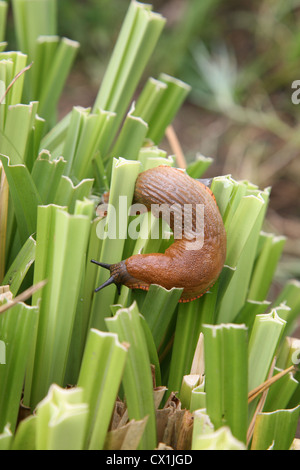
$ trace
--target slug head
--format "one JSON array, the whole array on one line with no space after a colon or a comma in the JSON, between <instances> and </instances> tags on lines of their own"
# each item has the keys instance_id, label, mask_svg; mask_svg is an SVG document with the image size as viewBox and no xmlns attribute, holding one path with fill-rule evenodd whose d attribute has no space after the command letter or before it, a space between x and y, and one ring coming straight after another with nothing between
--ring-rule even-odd
<instances>
[{"instance_id":1,"label":"slug head","mask_svg":"<svg viewBox=\"0 0 300 470\"><path fill-rule=\"evenodd\" d=\"M99 292L99 291L108 286L112 284L115 284L117 288L119 296L120 294L120 288L121 284L118 281L118 277L116 274L112 273L112 267L114 266L113 264L101 263L97 261L92 259L91 262L110 271L111 275L110 278L97 288L95 289L95 293Z\"/></svg>"},{"instance_id":2,"label":"slug head","mask_svg":"<svg viewBox=\"0 0 300 470\"><path fill-rule=\"evenodd\" d=\"M95 260L91 260L91 262L110 271L110 275L109 279L96 289L95 288L95 292L98 292L105 287L115 283L119 296L120 294L120 289L122 284L126 285L130 277L127 271L125 261L122 261L118 263L112 264L102 263Z\"/></svg>"}]
</instances>

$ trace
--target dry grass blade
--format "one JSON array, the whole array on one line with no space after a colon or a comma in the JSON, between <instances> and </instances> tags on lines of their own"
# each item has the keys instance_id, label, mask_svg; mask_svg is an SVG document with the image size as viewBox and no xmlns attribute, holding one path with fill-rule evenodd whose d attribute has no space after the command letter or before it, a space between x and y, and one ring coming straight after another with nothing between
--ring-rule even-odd
<instances>
[{"instance_id":1,"label":"dry grass blade","mask_svg":"<svg viewBox=\"0 0 300 470\"><path fill-rule=\"evenodd\" d=\"M2 314L11 308L18 303L26 301L29 298L36 292L45 286L48 281L44 280L29 288L16 297L10 302L5 304L0 307L0 314Z\"/></svg>"},{"instance_id":2,"label":"dry grass blade","mask_svg":"<svg viewBox=\"0 0 300 470\"><path fill-rule=\"evenodd\" d=\"M24 68L16 75L8 86L5 92L1 98L0 99L0 104L3 102L9 91L17 80L19 79L21 75L27 71L32 67L33 63L30 64Z\"/></svg>"},{"instance_id":3,"label":"dry grass blade","mask_svg":"<svg viewBox=\"0 0 300 470\"><path fill-rule=\"evenodd\" d=\"M173 153L175 154L177 162L179 168L186 169L187 166L184 154L179 141L175 132L173 126L170 125L166 130L166 136L167 138Z\"/></svg>"},{"instance_id":4,"label":"dry grass blade","mask_svg":"<svg viewBox=\"0 0 300 470\"><path fill-rule=\"evenodd\" d=\"M5 172L1 161L0 163L0 261L0 280L1 284L5 275L5 252L6 242L7 226L8 208L9 192L9 188Z\"/></svg>"},{"instance_id":5,"label":"dry grass blade","mask_svg":"<svg viewBox=\"0 0 300 470\"><path fill-rule=\"evenodd\" d=\"M138 446L144 431L145 427L147 423L148 418L147 416L138 421L134 420L129 421L128 423L114 430L108 432L105 443L104 448L106 450L136 450Z\"/></svg>"},{"instance_id":6,"label":"dry grass blade","mask_svg":"<svg viewBox=\"0 0 300 470\"><path fill-rule=\"evenodd\" d=\"M10 292L9 285L4 285L0 286L0 296L2 295Z\"/></svg>"},{"instance_id":7,"label":"dry grass blade","mask_svg":"<svg viewBox=\"0 0 300 470\"><path fill-rule=\"evenodd\" d=\"M204 350L204 337L203 333L200 333L195 352L190 372L191 375L198 375L203 378L205 371Z\"/></svg>"},{"instance_id":8,"label":"dry grass blade","mask_svg":"<svg viewBox=\"0 0 300 470\"><path fill-rule=\"evenodd\" d=\"M268 388L265 388L259 401L251 421L247 431L247 445L249 445L252 438L253 433L256 419L257 415L261 412L264 406L267 396L268 392ZM267 382L271 379L274 371L276 360L276 358L274 358L271 365L269 372L267 381L263 384L261 386L257 387L257 389L261 389L264 385ZM248 396L249 397L249 395L253 392L250 392ZM249 398L248 399L249 402Z\"/></svg>"},{"instance_id":9,"label":"dry grass blade","mask_svg":"<svg viewBox=\"0 0 300 470\"><path fill-rule=\"evenodd\" d=\"M193 418L192 413L191 413L187 410L186 410L183 416L181 423L180 431L178 437L177 443L176 450L190 450L191 448L192 439L193 425Z\"/></svg>"},{"instance_id":10,"label":"dry grass blade","mask_svg":"<svg viewBox=\"0 0 300 470\"><path fill-rule=\"evenodd\" d=\"M274 376L268 379L262 384L251 391L248 395L248 403L250 403L260 394L266 390L274 383L285 375L294 370L295 370L295 366L293 365Z\"/></svg>"}]
</instances>

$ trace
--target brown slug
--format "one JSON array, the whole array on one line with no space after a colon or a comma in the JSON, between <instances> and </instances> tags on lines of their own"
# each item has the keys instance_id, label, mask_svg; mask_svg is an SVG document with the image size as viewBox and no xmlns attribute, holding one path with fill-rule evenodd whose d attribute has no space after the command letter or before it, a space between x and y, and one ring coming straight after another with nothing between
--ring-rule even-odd
<instances>
[{"instance_id":1,"label":"brown slug","mask_svg":"<svg viewBox=\"0 0 300 470\"><path fill-rule=\"evenodd\" d=\"M111 277L101 286L97 288L96 292L108 285L114 283L119 289L122 284L132 289L141 289L148 290L151 284L157 284L169 290L174 287L184 288L179 302L188 302L202 296L215 282L219 276L224 264L226 255L226 234L222 218L212 191L204 184L190 177L181 170L167 166L160 166L140 173L137 179L133 202L145 205L148 211L160 204L175 209L169 213L169 222L174 235L175 242L163 253L143 254L134 255L118 263L110 265L91 260L95 264L110 270ZM185 211L179 225L176 216L176 207L179 211L184 207L190 207L192 216L192 230L185 231L186 218ZM194 235L201 233L196 229L197 219L197 207L202 207L202 239ZM153 215L168 220L164 213L159 211Z\"/></svg>"}]
</instances>

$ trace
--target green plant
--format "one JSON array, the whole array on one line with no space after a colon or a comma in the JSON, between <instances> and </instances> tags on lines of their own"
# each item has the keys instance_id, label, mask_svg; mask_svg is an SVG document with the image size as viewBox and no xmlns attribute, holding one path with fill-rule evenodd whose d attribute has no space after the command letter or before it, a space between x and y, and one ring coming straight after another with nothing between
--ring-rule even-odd
<instances>
[{"instance_id":1,"label":"green plant","mask_svg":"<svg viewBox=\"0 0 300 470\"><path fill-rule=\"evenodd\" d=\"M189 91L188 85L163 73L158 80L149 79L136 102L129 107L135 90L165 22L161 15L151 12L151 6L132 1L93 109L76 108L55 125L57 93L48 109L52 80L59 80L58 90L62 89L69 65L61 58L71 55L70 42L48 36L46 41L36 34L54 34L55 23L51 15L53 30L40 30L34 23L28 38L24 22L35 0L14 0L20 46L30 42L26 54L5 52L0 55L0 78L8 85L20 74L0 104L0 194L1 274L0 339L7 349L6 364L0 364L0 449L155 449L159 440L174 447L199 449L208 448L291 448L299 411L299 382L291 371L296 346L289 336L299 313L300 285L292 280L272 304L266 298L275 271L274 252L279 259L284 241L262 231L270 193L269 188L262 190L247 181L237 181L229 176L215 177L212 185L228 235L227 260L219 280L209 292L194 302L179 305L180 289L168 291L154 284L147 293L122 287L120 296L113 285L95 295L93 290L105 280L105 274L89 261L93 258L106 262L117 262L133 253L165 250L171 240L151 239L147 231L156 224L163 234L167 228L149 213L134 219L142 227L138 240L120 236L115 239L99 237L99 227L108 224L113 216L111 208L106 217L96 215L95 209L103 192L109 189L109 202L117 214L116 234L126 235L131 216L127 211L132 199L136 177L140 171L162 164L175 165L175 159L159 148L160 141ZM185 421L180 412L160 430L156 419L174 399L172 392L177 392L187 412ZM186 169L192 176L199 178L212 161L203 157ZM29 296L28 305L10 299L32 283L39 287L44 286ZM258 387L258 394L264 392L262 384L274 374L266 402L249 397L249 392ZM34 90L42 70L41 60L48 58L49 73L42 77L38 96ZM21 397L30 414L17 425L17 414ZM55 14L55 0L42 0L43 15ZM187 433L184 428L192 410L196 421ZM21 74L29 60L27 55L36 57L32 69ZM178 421L179 434L170 431L175 417ZM126 208L119 206L119 196L127 196ZM284 437L278 431L282 425L288 430ZM0 12L1 26L6 11L4 7Z\"/></svg>"}]
</instances>

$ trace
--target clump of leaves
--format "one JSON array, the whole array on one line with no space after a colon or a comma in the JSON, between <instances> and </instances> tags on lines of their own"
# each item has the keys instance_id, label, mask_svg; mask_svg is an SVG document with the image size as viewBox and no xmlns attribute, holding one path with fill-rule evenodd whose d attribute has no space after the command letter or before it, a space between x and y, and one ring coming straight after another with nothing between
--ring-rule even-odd
<instances>
[{"instance_id":1,"label":"clump of leaves","mask_svg":"<svg viewBox=\"0 0 300 470\"><path fill-rule=\"evenodd\" d=\"M163 164L176 166L176 159L159 148L159 144L190 89L186 83L164 74L147 80L135 104L133 95L165 23L163 16L153 12L151 6L132 1L93 108L76 107L60 121L56 123L56 104L79 44L55 36L56 0L39 1L40 12L36 13L34 0L13 0L15 26L21 52L0 52L0 78L7 86L14 82L0 103L0 254L1 295L0 318L0 416L0 449L152 449L156 448L203 449L290 448L294 439L299 410L299 377L293 367L299 344L291 337L300 309L300 285L291 280L273 303L266 298L285 239L264 232L263 227L271 188L261 189L247 181L237 181L229 175L214 178L212 185L228 235L227 259L219 280L209 292L194 302L179 305L180 289L166 290L153 284L148 292L132 291L123 286L119 295L113 285L94 296L94 288L103 282L103 273L90 263L91 257L105 262L116 262L137 252L163 251L172 240L152 240L147 231L160 222L149 214L140 215L141 234L137 241L120 236L115 239L99 238L98 226L108 223L112 214L96 216L95 208L102 194L109 189L109 207L115 207L117 219L122 209L118 204L120 196L127 196L128 206L132 199L136 177L141 171ZM212 160L200 156L186 170L192 177L200 178ZM7 7L6 2L0 2L0 37L2 41ZM131 216L124 210L123 225L116 229L126 230ZM20 399L29 417L18 420ZM32 59L35 64L25 73L21 73Z\"/></svg>"}]
</instances>

